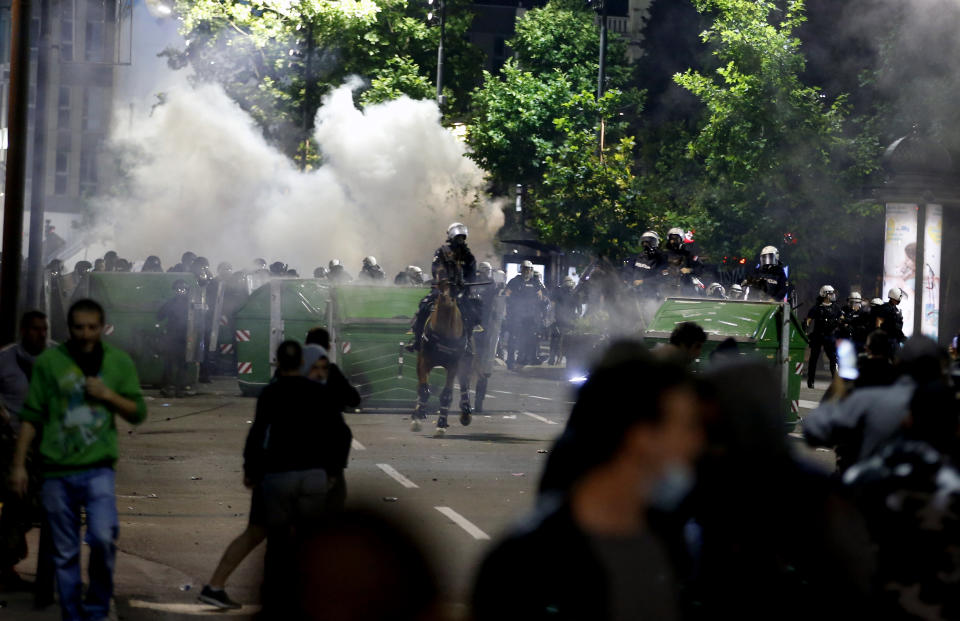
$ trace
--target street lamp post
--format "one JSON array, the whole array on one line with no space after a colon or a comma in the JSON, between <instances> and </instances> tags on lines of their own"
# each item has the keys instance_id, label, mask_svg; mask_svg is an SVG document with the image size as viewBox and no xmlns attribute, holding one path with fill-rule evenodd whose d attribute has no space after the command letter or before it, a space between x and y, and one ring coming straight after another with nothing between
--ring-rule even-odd
<instances>
[{"instance_id":1,"label":"street lamp post","mask_svg":"<svg viewBox=\"0 0 960 621\"><path fill-rule=\"evenodd\" d=\"M445 98L442 91L443 85L444 52L445 32L446 0L427 0L428 4L432 7L434 2L438 2L438 11L440 34L438 48L437 73L436 82L436 101L441 108L445 103ZM432 20L433 12L428 12L428 20Z\"/></svg>"},{"instance_id":2,"label":"street lamp post","mask_svg":"<svg viewBox=\"0 0 960 621\"><path fill-rule=\"evenodd\" d=\"M603 95L605 88L605 69L607 41L608 15L608 0L597 0L600 19L599 61L597 96L598 101Z\"/></svg>"}]
</instances>

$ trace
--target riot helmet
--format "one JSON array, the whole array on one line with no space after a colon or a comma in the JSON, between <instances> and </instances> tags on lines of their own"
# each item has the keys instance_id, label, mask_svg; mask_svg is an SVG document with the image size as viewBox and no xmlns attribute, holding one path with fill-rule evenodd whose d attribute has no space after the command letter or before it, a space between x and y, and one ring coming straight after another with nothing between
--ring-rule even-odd
<instances>
[{"instance_id":1,"label":"riot helmet","mask_svg":"<svg viewBox=\"0 0 960 621\"><path fill-rule=\"evenodd\" d=\"M489 279L491 275L492 271L492 265L488 262L484 261L479 263L477 267L477 271L479 276L483 279Z\"/></svg>"},{"instance_id":2,"label":"riot helmet","mask_svg":"<svg viewBox=\"0 0 960 621\"><path fill-rule=\"evenodd\" d=\"M322 279L326 278L327 274L327 268L323 267L324 266L319 266L313 271L313 275L315 279Z\"/></svg>"},{"instance_id":3,"label":"riot helmet","mask_svg":"<svg viewBox=\"0 0 960 621\"><path fill-rule=\"evenodd\" d=\"M454 222L447 228L447 237L448 241L456 245L461 245L465 244L468 234L467 226L459 222Z\"/></svg>"},{"instance_id":4,"label":"riot helmet","mask_svg":"<svg viewBox=\"0 0 960 621\"><path fill-rule=\"evenodd\" d=\"M367 256L362 260L363 267L374 267L378 265L376 258L372 255Z\"/></svg>"},{"instance_id":5,"label":"riot helmet","mask_svg":"<svg viewBox=\"0 0 960 621\"><path fill-rule=\"evenodd\" d=\"M836 293L834 288L830 285L824 285L820 288L819 293L820 297L822 298L824 302L834 302L836 299Z\"/></svg>"},{"instance_id":6,"label":"riot helmet","mask_svg":"<svg viewBox=\"0 0 960 621\"><path fill-rule=\"evenodd\" d=\"M232 265L228 262L220 262L217 267L217 273L220 278L225 278L231 275L233 271Z\"/></svg>"},{"instance_id":7,"label":"riot helmet","mask_svg":"<svg viewBox=\"0 0 960 621\"><path fill-rule=\"evenodd\" d=\"M533 263L529 260L525 260L521 263L521 267L520 271L522 278L526 281L531 279L534 273L534 267Z\"/></svg>"},{"instance_id":8,"label":"riot helmet","mask_svg":"<svg viewBox=\"0 0 960 621\"><path fill-rule=\"evenodd\" d=\"M572 290L575 288L576 284L575 280L570 274L564 277L562 284L562 288L568 290Z\"/></svg>"},{"instance_id":9,"label":"riot helmet","mask_svg":"<svg viewBox=\"0 0 960 621\"><path fill-rule=\"evenodd\" d=\"M494 270L492 275L494 283L499 286L503 286L506 282L506 274L504 270L498 269Z\"/></svg>"},{"instance_id":10,"label":"riot helmet","mask_svg":"<svg viewBox=\"0 0 960 621\"><path fill-rule=\"evenodd\" d=\"M189 269L193 262L197 259L197 255L191 251L187 251L182 254L181 262L185 269Z\"/></svg>"},{"instance_id":11,"label":"riot helmet","mask_svg":"<svg viewBox=\"0 0 960 621\"><path fill-rule=\"evenodd\" d=\"M725 298L726 290L720 283L714 282L709 285L708 290L708 297L721 298Z\"/></svg>"},{"instance_id":12,"label":"riot helmet","mask_svg":"<svg viewBox=\"0 0 960 621\"><path fill-rule=\"evenodd\" d=\"M282 276L286 274L288 270L288 266L280 261L276 261L270 265L270 270L271 274L276 275Z\"/></svg>"},{"instance_id":13,"label":"riot helmet","mask_svg":"<svg viewBox=\"0 0 960 621\"><path fill-rule=\"evenodd\" d=\"M267 263L263 258L258 258L253 261L254 271L266 271L267 267Z\"/></svg>"},{"instance_id":14,"label":"riot helmet","mask_svg":"<svg viewBox=\"0 0 960 621\"><path fill-rule=\"evenodd\" d=\"M103 257L105 261L108 260L116 260L118 257L118 253L114 250L110 250L105 253L104 257Z\"/></svg>"},{"instance_id":15,"label":"riot helmet","mask_svg":"<svg viewBox=\"0 0 960 621\"><path fill-rule=\"evenodd\" d=\"M149 255L146 259L141 269L142 272L161 272L163 271L161 262L158 256L154 255Z\"/></svg>"},{"instance_id":16,"label":"riot helmet","mask_svg":"<svg viewBox=\"0 0 960 621\"><path fill-rule=\"evenodd\" d=\"M92 270L92 265L89 261L81 260L76 263L74 268L74 272L80 276L82 276L86 274Z\"/></svg>"},{"instance_id":17,"label":"riot helmet","mask_svg":"<svg viewBox=\"0 0 960 621\"><path fill-rule=\"evenodd\" d=\"M422 270L419 266L411 265L407 266L406 270L408 274L420 276L422 275Z\"/></svg>"},{"instance_id":18,"label":"riot helmet","mask_svg":"<svg viewBox=\"0 0 960 621\"><path fill-rule=\"evenodd\" d=\"M891 302L898 305L902 298L903 292L901 288L895 287L888 290L888 297Z\"/></svg>"},{"instance_id":19,"label":"riot helmet","mask_svg":"<svg viewBox=\"0 0 960 621\"><path fill-rule=\"evenodd\" d=\"M875 308L883 305L884 303L882 299L878 297L870 300L870 304L872 308Z\"/></svg>"},{"instance_id":20,"label":"riot helmet","mask_svg":"<svg viewBox=\"0 0 960 621\"><path fill-rule=\"evenodd\" d=\"M760 259L760 265L764 267L777 265L779 261L779 252L777 248L773 246L766 246L761 250Z\"/></svg>"},{"instance_id":21,"label":"riot helmet","mask_svg":"<svg viewBox=\"0 0 960 621\"><path fill-rule=\"evenodd\" d=\"M684 235L684 231L679 227L675 227L668 230L667 241L667 247L675 250L681 247Z\"/></svg>"},{"instance_id":22,"label":"riot helmet","mask_svg":"<svg viewBox=\"0 0 960 621\"><path fill-rule=\"evenodd\" d=\"M860 293L856 291L852 291L848 299L848 302L853 309L858 310L862 307L862 298Z\"/></svg>"},{"instance_id":23,"label":"riot helmet","mask_svg":"<svg viewBox=\"0 0 960 621\"><path fill-rule=\"evenodd\" d=\"M658 248L660 244L660 237L655 231L647 231L642 234L640 239L642 247L646 250L653 250Z\"/></svg>"},{"instance_id":24,"label":"riot helmet","mask_svg":"<svg viewBox=\"0 0 960 621\"><path fill-rule=\"evenodd\" d=\"M60 275L63 269L63 262L58 259L52 259L48 264L45 269L55 276Z\"/></svg>"},{"instance_id":25,"label":"riot helmet","mask_svg":"<svg viewBox=\"0 0 960 621\"><path fill-rule=\"evenodd\" d=\"M331 259L328 264L329 271L333 271L336 269L342 269L342 262L338 259Z\"/></svg>"},{"instance_id":26,"label":"riot helmet","mask_svg":"<svg viewBox=\"0 0 960 621\"><path fill-rule=\"evenodd\" d=\"M734 283L730 288L730 298L737 300L743 298L743 289L741 285Z\"/></svg>"},{"instance_id":27,"label":"riot helmet","mask_svg":"<svg viewBox=\"0 0 960 621\"><path fill-rule=\"evenodd\" d=\"M116 261L115 272L131 272L133 267L131 263L125 259L119 257Z\"/></svg>"}]
</instances>

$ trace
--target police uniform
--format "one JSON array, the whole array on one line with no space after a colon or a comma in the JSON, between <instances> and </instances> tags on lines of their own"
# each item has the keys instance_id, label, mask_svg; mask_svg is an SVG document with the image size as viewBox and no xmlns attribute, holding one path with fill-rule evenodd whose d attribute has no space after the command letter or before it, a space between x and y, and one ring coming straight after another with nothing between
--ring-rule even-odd
<instances>
[{"instance_id":1,"label":"police uniform","mask_svg":"<svg viewBox=\"0 0 960 621\"><path fill-rule=\"evenodd\" d=\"M450 295L457 300L468 333L479 323L481 310L478 303L459 297L465 288L465 284L474 281L476 274L476 259L466 244L456 245L446 242L435 251L431 267L434 284L442 280L447 281L450 287ZM412 349L419 350L423 329L435 301L439 294L439 290L435 289L420 301L419 307L412 326L415 341Z\"/></svg>"},{"instance_id":2,"label":"police uniform","mask_svg":"<svg viewBox=\"0 0 960 621\"><path fill-rule=\"evenodd\" d=\"M880 324L878 327L888 334L890 340L895 349L904 342L906 338L903 332L903 316L898 306L893 304L889 300L876 309L874 315L876 322Z\"/></svg>"},{"instance_id":3,"label":"police uniform","mask_svg":"<svg viewBox=\"0 0 960 621\"><path fill-rule=\"evenodd\" d=\"M756 267L751 275L741 283L744 288L749 286L752 290L756 290L760 291L772 299L778 301L782 301L789 293L790 287L785 270L782 264L778 262L774 265L766 265Z\"/></svg>"},{"instance_id":4,"label":"police uniform","mask_svg":"<svg viewBox=\"0 0 960 621\"><path fill-rule=\"evenodd\" d=\"M828 358L832 375L835 374L837 359L835 342L836 332L840 322L841 314L839 307L835 303L827 304L819 303L807 314L807 320L813 323L810 335L810 356L808 366L808 387L812 387L814 382L819 357L822 349Z\"/></svg>"},{"instance_id":5,"label":"police uniform","mask_svg":"<svg viewBox=\"0 0 960 621\"><path fill-rule=\"evenodd\" d=\"M859 308L854 308L850 305L844 306L841 310L841 324L838 332L838 336L851 340L854 344L858 353L863 351L867 335L869 334L870 326L871 313L861 304Z\"/></svg>"},{"instance_id":6,"label":"police uniform","mask_svg":"<svg viewBox=\"0 0 960 621\"><path fill-rule=\"evenodd\" d=\"M650 248L627 259L623 272L624 279L630 287L636 286L638 291L645 292L649 291L655 294L659 280L666 261L664 253L657 248Z\"/></svg>"},{"instance_id":7,"label":"police uniform","mask_svg":"<svg viewBox=\"0 0 960 621\"><path fill-rule=\"evenodd\" d=\"M509 281L506 287L507 297L507 321L510 327L510 336L508 346L508 366L518 362L520 365L537 363L537 349L540 314L545 288L535 272L529 279L525 280L522 275L518 275Z\"/></svg>"}]
</instances>

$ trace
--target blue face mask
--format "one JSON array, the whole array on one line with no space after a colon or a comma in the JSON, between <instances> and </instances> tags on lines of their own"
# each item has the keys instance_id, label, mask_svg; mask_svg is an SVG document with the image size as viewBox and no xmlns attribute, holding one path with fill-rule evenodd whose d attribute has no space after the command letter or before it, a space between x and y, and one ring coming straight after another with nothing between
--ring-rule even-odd
<instances>
[{"instance_id":1,"label":"blue face mask","mask_svg":"<svg viewBox=\"0 0 960 621\"><path fill-rule=\"evenodd\" d=\"M695 481L695 474L689 465L681 463L674 463L667 466L653 487L650 497L650 504L653 508L667 512L677 509L693 488Z\"/></svg>"}]
</instances>

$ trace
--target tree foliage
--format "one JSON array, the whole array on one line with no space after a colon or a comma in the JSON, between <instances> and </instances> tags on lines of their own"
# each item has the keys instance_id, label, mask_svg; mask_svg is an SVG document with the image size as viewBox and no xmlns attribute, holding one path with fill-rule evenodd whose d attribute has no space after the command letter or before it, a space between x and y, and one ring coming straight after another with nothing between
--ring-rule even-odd
<instances>
[{"instance_id":1,"label":"tree foliage","mask_svg":"<svg viewBox=\"0 0 960 621\"><path fill-rule=\"evenodd\" d=\"M323 96L354 74L369 81L374 92L363 99L371 103L404 94L414 97L432 97L435 71L439 29L427 22L427 4L394 0L177 0L176 10L186 42L185 49L165 51L174 68L191 67L197 80L218 83L262 128L267 138L291 156L301 154ZM461 111L468 101L466 95L480 79L481 54L466 41L465 34L472 19L465 0L449 0L445 57L449 68L445 87L452 114Z\"/></svg>"}]
</instances>

